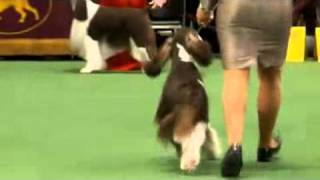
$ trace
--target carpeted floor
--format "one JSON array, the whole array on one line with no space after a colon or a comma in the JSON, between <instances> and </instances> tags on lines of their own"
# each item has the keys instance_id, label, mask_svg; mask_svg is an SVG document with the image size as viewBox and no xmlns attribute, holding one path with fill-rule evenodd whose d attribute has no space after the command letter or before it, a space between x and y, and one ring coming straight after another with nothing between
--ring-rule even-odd
<instances>
[{"instance_id":1,"label":"carpeted floor","mask_svg":"<svg viewBox=\"0 0 320 180\"><path fill-rule=\"evenodd\" d=\"M77 72L84 63L68 61L59 62L1 61L0 67L0 179L11 180L81 180L85 179L96 180L172 180L176 179L195 180L209 180L220 179L220 161L203 161L197 171L191 174L180 173L178 160L170 147L164 147L158 143L155 137L155 127L153 123L153 118L166 74L165 72L158 78L152 80L139 73L100 73L89 75L82 75ZM284 140L283 148L276 161L268 164L260 164L255 161L258 132L257 130L256 99L258 85L255 69L252 69L244 148L245 165L241 177L253 179L320 179L320 171L320 63L310 62L302 64L289 64L284 67L283 86L283 102L277 128ZM205 82L210 99L210 116L212 124L217 128L223 142L226 142L221 101L222 71L220 64L216 62L208 69L204 71Z\"/></svg>"}]
</instances>

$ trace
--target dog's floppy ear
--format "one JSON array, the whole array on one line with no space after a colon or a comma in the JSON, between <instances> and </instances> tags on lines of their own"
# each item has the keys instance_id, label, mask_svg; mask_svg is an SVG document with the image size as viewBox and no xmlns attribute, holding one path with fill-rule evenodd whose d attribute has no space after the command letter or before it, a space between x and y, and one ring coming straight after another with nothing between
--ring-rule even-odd
<instances>
[{"instance_id":1,"label":"dog's floppy ear","mask_svg":"<svg viewBox=\"0 0 320 180\"><path fill-rule=\"evenodd\" d=\"M157 55L156 59L162 63L163 64L168 60L172 50L173 42L173 38L171 37L169 38L167 38L163 45L161 47L157 54Z\"/></svg>"},{"instance_id":2,"label":"dog's floppy ear","mask_svg":"<svg viewBox=\"0 0 320 180\"><path fill-rule=\"evenodd\" d=\"M185 43L185 47L189 54L190 53L196 61L198 63L203 66L207 66L210 65L211 61L212 54L210 44L207 42L203 41L201 37L197 33L193 32L189 32L186 36Z\"/></svg>"},{"instance_id":3,"label":"dog's floppy ear","mask_svg":"<svg viewBox=\"0 0 320 180\"><path fill-rule=\"evenodd\" d=\"M87 7L86 0L72 0L71 2L72 4L73 9L74 7L74 18L80 21L86 21L88 17L87 11Z\"/></svg>"},{"instance_id":4,"label":"dog's floppy ear","mask_svg":"<svg viewBox=\"0 0 320 180\"><path fill-rule=\"evenodd\" d=\"M168 60L171 53L172 48L173 40L172 38L168 38L158 51L156 56L153 60L148 62L144 64L143 68L146 74L151 77L155 77L159 75L161 72L161 70L164 65L167 61Z\"/></svg>"}]
</instances>

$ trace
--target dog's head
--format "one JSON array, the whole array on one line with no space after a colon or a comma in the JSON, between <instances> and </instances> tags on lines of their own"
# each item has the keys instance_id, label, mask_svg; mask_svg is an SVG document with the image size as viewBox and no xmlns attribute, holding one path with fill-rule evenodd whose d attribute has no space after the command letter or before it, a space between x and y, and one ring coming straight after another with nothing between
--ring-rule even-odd
<instances>
[{"instance_id":1,"label":"dog's head","mask_svg":"<svg viewBox=\"0 0 320 180\"><path fill-rule=\"evenodd\" d=\"M188 56L191 56L194 61L203 66L208 66L211 62L211 49L209 43L204 41L203 40L200 36L195 30L188 28L185 28L178 30L175 35L174 38L175 43L171 44L173 45L172 49L177 48L178 50L178 54L179 58L183 61L187 61Z\"/></svg>"},{"instance_id":2,"label":"dog's head","mask_svg":"<svg viewBox=\"0 0 320 180\"><path fill-rule=\"evenodd\" d=\"M208 42L205 42L195 30L188 28L183 28L178 30L173 37L168 38L159 50L155 59L156 60L145 64L144 69L148 76L154 77L160 74L162 66L164 65L166 61L170 58L174 60L173 55L178 53L178 57L182 61L192 61L197 63L202 66L208 66L211 62L211 48Z\"/></svg>"}]
</instances>

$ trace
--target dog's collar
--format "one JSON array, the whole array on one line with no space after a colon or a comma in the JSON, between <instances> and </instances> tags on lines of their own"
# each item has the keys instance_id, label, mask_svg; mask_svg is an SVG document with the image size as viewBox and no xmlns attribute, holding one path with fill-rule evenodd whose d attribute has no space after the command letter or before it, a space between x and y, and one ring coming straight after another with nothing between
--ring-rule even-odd
<instances>
[{"instance_id":1,"label":"dog's collar","mask_svg":"<svg viewBox=\"0 0 320 180\"><path fill-rule=\"evenodd\" d=\"M181 44L177 43L178 53L178 54L180 61L184 62L193 63L194 61L193 57L189 54Z\"/></svg>"}]
</instances>

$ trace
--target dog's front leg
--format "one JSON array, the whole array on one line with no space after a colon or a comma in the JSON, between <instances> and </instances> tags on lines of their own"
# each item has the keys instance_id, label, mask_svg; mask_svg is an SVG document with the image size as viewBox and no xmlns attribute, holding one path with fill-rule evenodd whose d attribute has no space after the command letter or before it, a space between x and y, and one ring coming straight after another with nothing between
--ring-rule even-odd
<instances>
[{"instance_id":1,"label":"dog's front leg","mask_svg":"<svg viewBox=\"0 0 320 180\"><path fill-rule=\"evenodd\" d=\"M85 54L84 57L86 61L86 64L84 68L82 68L80 72L83 73L93 73L91 72L96 71L103 70L105 67L105 62L101 55L99 42L92 39L90 36L86 35L84 42L84 50Z\"/></svg>"}]
</instances>

